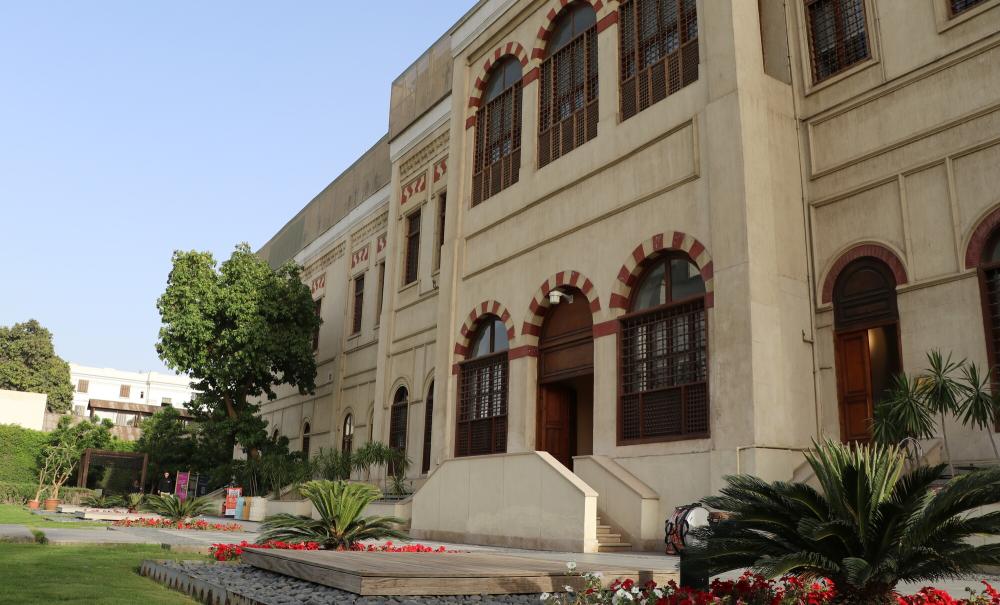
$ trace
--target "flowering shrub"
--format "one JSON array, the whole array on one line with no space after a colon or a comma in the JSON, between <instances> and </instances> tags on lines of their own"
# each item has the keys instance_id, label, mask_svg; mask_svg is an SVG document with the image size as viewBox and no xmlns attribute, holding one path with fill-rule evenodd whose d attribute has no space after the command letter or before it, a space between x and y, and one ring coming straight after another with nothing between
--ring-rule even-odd
<instances>
[{"instance_id":1,"label":"flowering shrub","mask_svg":"<svg viewBox=\"0 0 1000 605\"><path fill-rule=\"evenodd\" d=\"M304 550L320 550L320 544L316 542L293 543L274 540L255 545L244 540L238 544L213 544L209 551L217 561L231 561L236 560L242 555L245 548ZM356 543L346 550L362 552L401 552L424 553L437 552L442 553L459 551L448 551L443 546L435 548L420 544L407 544L400 546L394 545L391 541L381 545Z\"/></svg>"},{"instance_id":2,"label":"flowering shrub","mask_svg":"<svg viewBox=\"0 0 1000 605\"><path fill-rule=\"evenodd\" d=\"M237 544L224 544L226 543L213 544L210 548L210 552L217 561L231 561L236 560L242 555L245 548L270 549L297 550L301 551L310 550L319 550L319 544L315 542L293 543L278 541L270 541L259 544L250 543L244 540Z\"/></svg>"},{"instance_id":3,"label":"flowering shrub","mask_svg":"<svg viewBox=\"0 0 1000 605\"><path fill-rule=\"evenodd\" d=\"M977 593L969 589L969 599L955 599L944 591L930 587L925 587L914 595L903 597L897 597L898 605L1000 605L1000 591L996 590L993 586L984 580L982 582L984 589L982 593Z\"/></svg>"},{"instance_id":4,"label":"flowering shrub","mask_svg":"<svg viewBox=\"0 0 1000 605\"><path fill-rule=\"evenodd\" d=\"M124 527L131 527L165 529L193 530L212 531L221 531L226 532L243 530L243 526L237 523L210 523L204 520L197 520L189 522L181 521L172 521L168 519L156 518L144 518L126 519L117 520L113 522L113 526Z\"/></svg>"}]
</instances>

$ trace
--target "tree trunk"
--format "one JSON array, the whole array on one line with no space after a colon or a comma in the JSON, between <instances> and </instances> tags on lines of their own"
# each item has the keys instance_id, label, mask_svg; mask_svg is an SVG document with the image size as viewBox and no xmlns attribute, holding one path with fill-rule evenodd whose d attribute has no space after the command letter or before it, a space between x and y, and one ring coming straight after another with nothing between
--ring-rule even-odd
<instances>
[{"instance_id":1,"label":"tree trunk","mask_svg":"<svg viewBox=\"0 0 1000 605\"><path fill-rule=\"evenodd\" d=\"M955 473L952 461L946 428L946 418L943 410L940 414L940 421L942 433L944 450L950 475L954 478Z\"/></svg>"}]
</instances>

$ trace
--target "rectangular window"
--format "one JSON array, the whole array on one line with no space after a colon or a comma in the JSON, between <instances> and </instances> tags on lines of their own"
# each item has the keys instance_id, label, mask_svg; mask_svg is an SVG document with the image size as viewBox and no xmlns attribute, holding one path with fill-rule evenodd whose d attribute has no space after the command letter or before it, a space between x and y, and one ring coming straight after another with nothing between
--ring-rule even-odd
<instances>
[{"instance_id":1,"label":"rectangular window","mask_svg":"<svg viewBox=\"0 0 1000 605\"><path fill-rule=\"evenodd\" d=\"M363 315L364 293L364 273L355 278L354 283L353 317L352 326L352 334L357 334L361 332Z\"/></svg>"},{"instance_id":2,"label":"rectangular window","mask_svg":"<svg viewBox=\"0 0 1000 605\"><path fill-rule=\"evenodd\" d=\"M385 270L385 262L383 262L378 264L378 281L377 304L377 314L375 320L377 326L380 322L380 319L382 312L384 296Z\"/></svg>"},{"instance_id":3,"label":"rectangular window","mask_svg":"<svg viewBox=\"0 0 1000 605\"><path fill-rule=\"evenodd\" d=\"M539 137L539 167L544 166L597 136L598 110L597 30L594 25L557 51L541 65Z\"/></svg>"},{"instance_id":4,"label":"rectangular window","mask_svg":"<svg viewBox=\"0 0 1000 605\"><path fill-rule=\"evenodd\" d=\"M312 345L313 351L317 350L319 345L320 329L320 325L317 325L314 331L313 337L313 341ZM321 317L322 302L322 298L314 300L314 312L317 317Z\"/></svg>"},{"instance_id":5,"label":"rectangular window","mask_svg":"<svg viewBox=\"0 0 1000 605\"><path fill-rule=\"evenodd\" d=\"M407 227L405 257L404 285L413 283L417 280L419 261L420 227L421 215L421 211L417 210L407 217Z\"/></svg>"},{"instance_id":6,"label":"rectangular window","mask_svg":"<svg viewBox=\"0 0 1000 605\"><path fill-rule=\"evenodd\" d=\"M124 385L120 385L120 389L119 398L128 398L130 395L130 385L126 385L122 384Z\"/></svg>"},{"instance_id":7,"label":"rectangular window","mask_svg":"<svg viewBox=\"0 0 1000 605\"><path fill-rule=\"evenodd\" d=\"M88 393L89 389L89 380L81 379L78 380L77 389L76 389L78 393Z\"/></svg>"},{"instance_id":8,"label":"rectangular window","mask_svg":"<svg viewBox=\"0 0 1000 605\"><path fill-rule=\"evenodd\" d=\"M621 112L624 121L697 80L699 62L697 0L626 0L619 7Z\"/></svg>"},{"instance_id":9,"label":"rectangular window","mask_svg":"<svg viewBox=\"0 0 1000 605\"><path fill-rule=\"evenodd\" d=\"M472 191L472 205L474 206L517 182L519 178L521 131L521 111L522 83L517 82L481 108L476 115L476 126Z\"/></svg>"},{"instance_id":10,"label":"rectangular window","mask_svg":"<svg viewBox=\"0 0 1000 605\"><path fill-rule=\"evenodd\" d=\"M161 398L161 405L172 405L172 398L168 397L165 397Z\"/></svg>"},{"instance_id":11,"label":"rectangular window","mask_svg":"<svg viewBox=\"0 0 1000 605\"><path fill-rule=\"evenodd\" d=\"M439 197L438 205L437 238L437 248L435 262L435 270L440 269L441 264L441 260L445 238L445 234L444 230L445 226L446 210L447 201L446 196L446 192L442 192Z\"/></svg>"},{"instance_id":12,"label":"rectangular window","mask_svg":"<svg viewBox=\"0 0 1000 605\"><path fill-rule=\"evenodd\" d=\"M818 83L870 57L864 4L866 0L806 0L806 8L813 81Z\"/></svg>"},{"instance_id":13,"label":"rectangular window","mask_svg":"<svg viewBox=\"0 0 1000 605\"><path fill-rule=\"evenodd\" d=\"M950 15L953 17L967 10L985 2L987 0L948 0L949 2Z\"/></svg>"},{"instance_id":14,"label":"rectangular window","mask_svg":"<svg viewBox=\"0 0 1000 605\"><path fill-rule=\"evenodd\" d=\"M692 301L630 316L622 319L620 341L620 406L619 439L622 443L707 437L709 432L706 317L703 299Z\"/></svg>"},{"instance_id":15,"label":"rectangular window","mask_svg":"<svg viewBox=\"0 0 1000 605\"><path fill-rule=\"evenodd\" d=\"M508 376L508 353L504 352L466 361L461 364L459 380L459 398L456 441L456 456L484 455L506 452Z\"/></svg>"}]
</instances>

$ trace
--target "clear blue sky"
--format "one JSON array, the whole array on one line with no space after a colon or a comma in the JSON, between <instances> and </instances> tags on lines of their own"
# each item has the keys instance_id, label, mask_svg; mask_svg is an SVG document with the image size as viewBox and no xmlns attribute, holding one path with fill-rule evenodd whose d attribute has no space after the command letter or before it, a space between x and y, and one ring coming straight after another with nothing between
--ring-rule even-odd
<instances>
[{"instance_id":1,"label":"clear blue sky","mask_svg":"<svg viewBox=\"0 0 1000 605\"><path fill-rule=\"evenodd\" d=\"M387 131L390 83L473 4L473 0L350 2L343 0L280 2L222 0L33 1L0 2L0 326L35 318L54 332L57 353L71 362L130 370L164 370L153 349L160 321L154 302L163 290L173 249L206 249L224 258L240 240L258 248L320 190Z\"/></svg>"}]
</instances>

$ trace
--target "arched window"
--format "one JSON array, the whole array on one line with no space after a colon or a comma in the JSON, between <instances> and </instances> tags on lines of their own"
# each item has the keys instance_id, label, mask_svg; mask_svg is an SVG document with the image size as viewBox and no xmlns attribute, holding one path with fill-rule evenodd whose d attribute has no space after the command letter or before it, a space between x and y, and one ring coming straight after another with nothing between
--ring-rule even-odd
<instances>
[{"instance_id":1,"label":"arched window","mask_svg":"<svg viewBox=\"0 0 1000 605\"><path fill-rule=\"evenodd\" d=\"M354 428L353 415L349 413L344 419L342 441L342 453L350 453L352 449Z\"/></svg>"},{"instance_id":2,"label":"arched window","mask_svg":"<svg viewBox=\"0 0 1000 605\"><path fill-rule=\"evenodd\" d=\"M488 315L481 319L472 342L469 358L460 364L458 413L456 436L456 456L482 455L506 452L508 387L508 354L509 344L506 326L497 316Z\"/></svg>"},{"instance_id":3,"label":"arched window","mask_svg":"<svg viewBox=\"0 0 1000 605\"><path fill-rule=\"evenodd\" d=\"M707 437L709 433L708 367L707 360L707 321L705 305L705 284L697 266L685 254L671 253L659 257L646 267L640 280L632 292L629 314L622 318L619 345L620 364L619 443L626 444Z\"/></svg>"},{"instance_id":4,"label":"arched window","mask_svg":"<svg viewBox=\"0 0 1000 605\"><path fill-rule=\"evenodd\" d=\"M408 411L408 392L406 387L401 386L396 391L394 396L390 414L389 447L402 452L406 450L407 421Z\"/></svg>"},{"instance_id":5,"label":"arched window","mask_svg":"<svg viewBox=\"0 0 1000 605\"><path fill-rule=\"evenodd\" d=\"M553 26L546 49L546 57L541 67L538 161L540 167L564 155L575 148L596 137L598 120L598 75L596 14L589 2L577 1L565 7Z\"/></svg>"},{"instance_id":6,"label":"arched window","mask_svg":"<svg viewBox=\"0 0 1000 605\"><path fill-rule=\"evenodd\" d=\"M302 448L301 448L304 458L308 460L310 453L310 437L311 429L310 424L308 421L303 424Z\"/></svg>"},{"instance_id":7,"label":"arched window","mask_svg":"<svg viewBox=\"0 0 1000 605\"><path fill-rule=\"evenodd\" d=\"M698 21L696 0L627 0L619 6L621 114L623 120L633 116L698 79L699 50L698 45Z\"/></svg>"},{"instance_id":8,"label":"arched window","mask_svg":"<svg viewBox=\"0 0 1000 605\"><path fill-rule=\"evenodd\" d=\"M994 372L994 384L997 380L998 365L1000 367L1000 229L996 229L990 237L980 256L978 269L980 284L988 358L990 366Z\"/></svg>"},{"instance_id":9,"label":"arched window","mask_svg":"<svg viewBox=\"0 0 1000 605\"><path fill-rule=\"evenodd\" d=\"M272 433L271 440L273 441L277 441L279 437L279 429L275 428Z\"/></svg>"},{"instance_id":10,"label":"arched window","mask_svg":"<svg viewBox=\"0 0 1000 605\"><path fill-rule=\"evenodd\" d=\"M423 475L430 471L431 454L432 434L433 405L434 403L434 382L432 381L425 400L425 412L422 459L421 471Z\"/></svg>"},{"instance_id":11,"label":"arched window","mask_svg":"<svg viewBox=\"0 0 1000 605\"><path fill-rule=\"evenodd\" d=\"M519 177L521 139L522 65L515 57L509 56L502 59L492 67L483 93L482 102L476 114L476 126L472 191L472 204L475 205L517 182Z\"/></svg>"}]
</instances>

